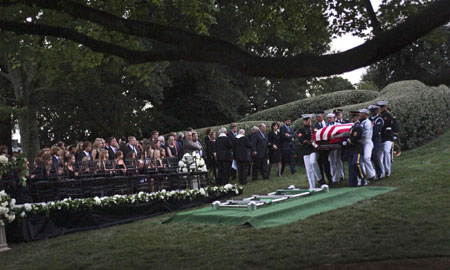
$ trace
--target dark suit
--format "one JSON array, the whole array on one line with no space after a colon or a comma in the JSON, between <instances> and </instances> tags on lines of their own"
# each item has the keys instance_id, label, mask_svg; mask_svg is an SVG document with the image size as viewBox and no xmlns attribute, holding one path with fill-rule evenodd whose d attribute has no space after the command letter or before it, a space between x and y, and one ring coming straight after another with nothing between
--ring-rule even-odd
<instances>
[{"instance_id":1,"label":"dark suit","mask_svg":"<svg viewBox=\"0 0 450 270\"><path fill-rule=\"evenodd\" d=\"M296 171L295 166L295 156L294 147L293 143L296 136L294 131L292 127L284 125L280 129L280 139L281 143L282 159L282 165L281 174L283 174L286 164L289 164L290 168L292 174L295 174ZM289 134L289 136L286 135Z\"/></svg>"},{"instance_id":2,"label":"dark suit","mask_svg":"<svg viewBox=\"0 0 450 270\"><path fill-rule=\"evenodd\" d=\"M258 180L258 172L260 172L264 180L269 178L268 174L267 153L267 149L268 141L267 136L261 133L261 131L258 131L252 134L252 152L256 152L256 156L255 154L252 169L252 180Z\"/></svg>"},{"instance_id":3,"label":"dark suit","mask_svg":"<svg viewBox=\"0 0 450 270\"><path fill-rule=\"evenodd\" d=\"M217 178L217 164L216 159L214 155L215 152L216 154L216 141L211 141L210 137L208 136L205 137L206 155L206 164L209 171L212 171L215 179Z\"/></svg>"},{"instance_id":4,"label":"dark suit","mask_svg":"<svg viewBox=\"0 0 450 270\"><path fill-rule=\"evenodd\" d=\"M236 139L236 137L237 133L236 135L230 130L228 133L227 131L227 135L231 140L233 143ZM232 167L230 173L232 180L236 179L236 169L235 171Z\"/></svg>"},{"instance_id":5,"label":"dark suit","mask_svg":"<svg viewBox=\"0 0 450 270\"><path fill-rule=\"evenodd\" d=\"M55 156L56 155L52 155L52 163L54 167L55 165L55 167L60 163L62 162L60 158Z\"/></svg>"},{"instance_id":6,"label":"dark suit","mask_svg":"<svg viewBox=\"0 0 450 270\"><path fill-rule=\"evenodd\" d=\"M127 144L123 151L124 153L124 159L126 159L129 152L130 153L132 151L133 151L136 153L136 159L138 156L138 151L136 147L133 147L135 148L133 149L131 145ZM136 149L136 151L134 151L134 149Z\"/></svg>"},{"instance_id":7,"label":"dark suit","mask_svg":"<svg viewBox=\"0 0 450 270\"><path fill-rule=\"evenodd\" d=\"M247 178L251 160L251 154L252 146L247 137L243 136L235 139L233 143L233 152L234 160L236 160L238 172L238 175L240 184L246 184L248 183Z\"/></svg>"},{"instance_id":8,"label":"dark suit","mask_svg":"<svg viewBox=\"0 0 450 270\"><path fill-rule=\"evenodd\" d=\"M78 156L78 160L76 161L82 161L83 158L87 156L88 156L90 161L94 161L93 160L91 153L86 154L85 151L82 151Z\"/></svg>"},{"instance_id":9,"label":"dark suit","mask_svg":"<svg viewBox=\"0 0 450 270\"><path fill-rule=\"evenodd\" d=\"M223 185L229 183L229 177L233 158L232 149L233 144L231 139L226 136L219 136L216 141L216 156L218 167L218 176L216 180L216 185Z\"/></svg>"},{"instance_id":10,"label":"dark suit","mask_svg":"<svg viewBox=\"0 0 450 270\"><path fill-rule=\"evenodd\" d=\"M109 160L115 160L116 156L116 153L119 149L118 150L117 148L115 153L111 146L109 146L105 149L107 149L109 157Z\"/></svg>"}]
</instances>

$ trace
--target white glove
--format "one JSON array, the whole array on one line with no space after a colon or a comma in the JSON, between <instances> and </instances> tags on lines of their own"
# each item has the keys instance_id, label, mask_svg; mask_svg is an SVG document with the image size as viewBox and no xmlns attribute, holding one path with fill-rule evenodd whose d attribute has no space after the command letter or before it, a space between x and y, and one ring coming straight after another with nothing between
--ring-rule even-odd
<instances>
[{"instance_id":1,"label":"white glove","mask_svg":"<svg viewBox=\"0 0 450 270\"><path fill-rule=\"evenodd\" d=\"M313 141L312 146L315 148L317 148L319 145L314 142Z\"/></svg>"},{"instance_id":2,"label":"white glove","mask_svg":"<svg viewBox=\"0 0 450 270\"><path fill-rule=\"evenodd\" d=\"M348 145L347 144L347 141L343 141L342 144L344 146Z\"/></svg>"}]
</instances>

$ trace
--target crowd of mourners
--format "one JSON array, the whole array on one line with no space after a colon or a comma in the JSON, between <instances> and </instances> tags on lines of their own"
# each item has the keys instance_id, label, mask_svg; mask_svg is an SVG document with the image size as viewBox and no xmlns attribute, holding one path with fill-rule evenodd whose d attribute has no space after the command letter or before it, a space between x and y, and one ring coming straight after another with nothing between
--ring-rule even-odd
<instances>
[{"instance_id":1,"label":"crowd of mourners","mask_svg":"<svg viewBox=\"0 0 450 270\"><path fill-rule=\"evenodd\" d=\"M273 121L268 132L265 123L252 127L249 135L235 123L230 124L229 129L222 127L217 131L207 128L203 142L199 142L199 134L191 128L184 132L173 132L165 137L154 130L150 139L138 140L133 136L119 138L111 137L106 139L98 138L93 142L84 141L71 145L60 142L51 147L40 150L30 168L29 178L36 181L43 180L74 179L82 177L125 175L153 172L162 172L178 166L178 161L187 153L197 153L205 159L208 170L208 176L215 180L217 185L228 184L231 178L238 179L241 184L247 184L249 175L253 181L260 176L264 179L270 178L272 167L276 170L275 174L280 177L288 166L291 174L296 174L296 167L294 141L297 140L302 146L300 150L305 165L310 188L323 185L327 177L329 186L345 180L343 161L348 160L349 164L348 180L350 186L360 186L372 181L390 176L391 172L392 152L394 139L399 126L389 112L386 101L381 101L367 109L349 112L350 119L346 120L342 110L338 109L325 116L323 111L302 115L305 125L295 132L290 118L283 119L283 125ZM330 148L313 140L313 133L328 126L353 122L348 139L340 142L338 147ZM0 155L8 156L8 148L0 145ZM312 123L314 115L316 122Z\"/></svg>"}]
</instances>

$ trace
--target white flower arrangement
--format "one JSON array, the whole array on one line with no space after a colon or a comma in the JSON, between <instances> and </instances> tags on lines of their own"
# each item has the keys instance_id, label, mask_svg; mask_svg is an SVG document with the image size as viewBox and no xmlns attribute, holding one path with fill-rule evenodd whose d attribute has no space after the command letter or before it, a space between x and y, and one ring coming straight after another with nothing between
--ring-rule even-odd
<instances>
[{"instance_id":1,"label":"white flower arrangement","mask_svg":"<svg viewBox=\"0 0 450 270\"><path fill-rule=\"evenodd\" d=\"M178 166L178 172L185 173L198 171L207 172L207 169L206 164L203 158L201 158L199 153L197 152L192 153L194 154L190 154L188 153L184 154L181 160L179 161Z\"/></svg>"},{"instance_id":2,"label":"white flower arrangement","mask_svg":"<svg viewBox=\"0 0 450 270\"><path fill-rule=\"evenodd\" d=\"M14 209L16 201L15 199L11 199L11 198L4 190L0 190L0 226L4 226L5 224L13 222L15 220L16 216Z\"/></svg>"},{"instance_id":3,"label":"white flower arrangement","mask_svg":"<svg viewBox=\"0 0 450 270\"><path fill-rule=\"evenodd\" d=\"M67 198L63 200L38 203L26 204L12 206L14 215L14 213L22 218L29 214L44 214L48 215L53 211L58 211L62 210L67 211L92 209L93 208L101 208L112 207L127 204L147 203L153 201L174 201L191 200L221 195L222 194L240 194L243 190L242 186L227 184L227 185L220 187L215 186L196 189L175 190L169 191L164 190L150 193L140 192L136 194L126 195L119 195L100 197L76 199Z\"/></svg>"},{"instance_id":4,"label":"white flower arrangement","mask_svg":"<svg viewBox=\"0 0 450 270\"><path fill-rule=\"evenodd\" d=\"M9 161L7 157L3 155L1 155L0 158L0 164L4 165L8 163Z\"/></svg>"}]
</instances>

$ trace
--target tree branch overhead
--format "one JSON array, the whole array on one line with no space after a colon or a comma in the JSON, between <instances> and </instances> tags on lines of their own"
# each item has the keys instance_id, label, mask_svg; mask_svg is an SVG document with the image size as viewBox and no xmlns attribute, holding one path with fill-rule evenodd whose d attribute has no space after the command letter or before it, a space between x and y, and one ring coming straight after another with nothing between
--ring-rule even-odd
<instances>
[{"instance_id":1,"label":"tree branch overhead","mask_svg":"<svg viewBox=\"0 0 450 270\"><path fill-rule=\"evenodd\" d=\"M418 13L407 18L404 22L389 30L382 32L371 5L366 4L371 23L376 35L361 45L343 52L326 55L309 55L301 54L296 56L282 57L261 57L245 50L236 45L222 39L197 34L175 28L154 23L125 19L106 12L70 1L60 1L56 4L49 0L22 1L22 4L35 5L41 8L55 10L66 13L74 18L86 20L99 25L109 30L150 39L171 45L174 49L142 51L134 50L108 42L98 40L68 28L30 23L20 23L0 20L0 29L21 34L46 35L65 38L84 45L94 51L118 56L133 64L146 62L169 61L207 62L221 64L234 68L247 75L275 78L286 78L320 76L326 76L342 73L372 64L399 50L440 26L446 24L450 19L450 0L440 0L432 2ZM0 4L7 5L8 1Z\"/></svg>"}]
</instances>

